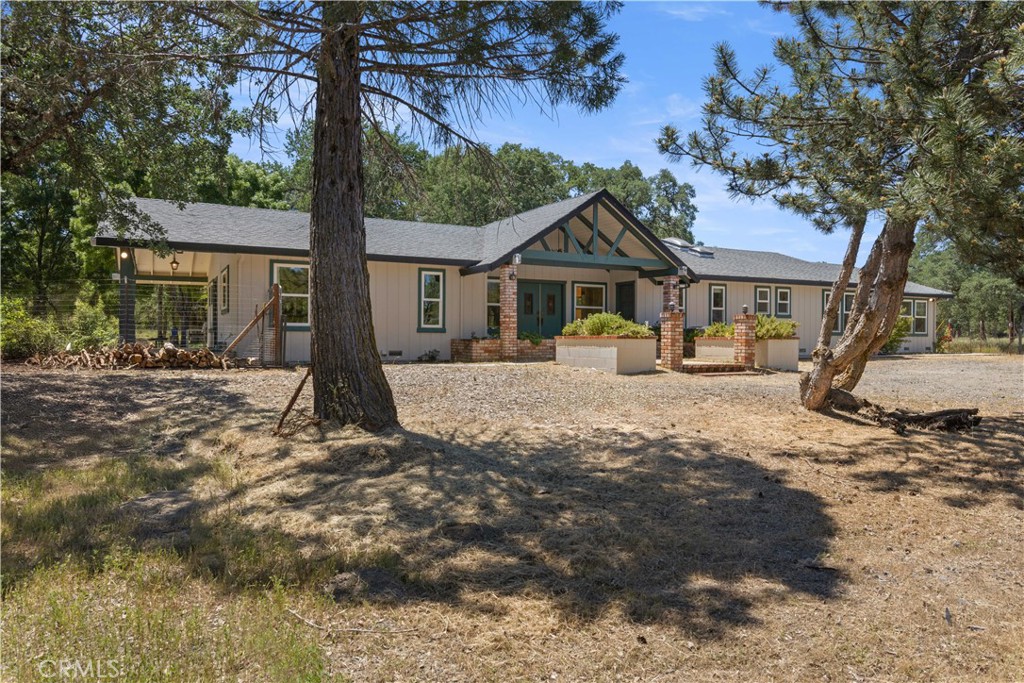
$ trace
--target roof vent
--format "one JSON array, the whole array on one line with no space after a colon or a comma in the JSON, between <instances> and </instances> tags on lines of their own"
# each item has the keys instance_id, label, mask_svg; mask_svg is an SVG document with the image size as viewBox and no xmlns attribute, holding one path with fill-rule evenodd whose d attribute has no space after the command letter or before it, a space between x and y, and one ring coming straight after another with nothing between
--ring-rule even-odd
<instances>
[{"instance_id":1,"label":"roof vent","mask_svg":"<svg viewBox=\"0 0 1024 683\"><path fill-rule=\"evenodd\" d=\"M686 252L691 253L702 258L712 258L714 255L714 251L706 247L700 246L691 246L685 249Z\"/></svg>"}]
</instances>

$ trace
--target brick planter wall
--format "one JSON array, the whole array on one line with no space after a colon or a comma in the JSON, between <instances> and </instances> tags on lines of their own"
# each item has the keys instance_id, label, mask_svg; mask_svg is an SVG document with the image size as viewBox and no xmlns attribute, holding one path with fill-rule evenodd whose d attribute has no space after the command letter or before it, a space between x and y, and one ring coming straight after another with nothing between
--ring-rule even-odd
<instances>
[{"instance_id":1,"label":"brick planter wall","mask_svg":"<svg viewBox=\"0 0 1024 683\"><path fill-rule=\"evenodd\" d=\"M451 339L451 358L453 362L466 363L499 361L501 352L501 339Z\"/></svg>"},{"instance_id":2,"label":"brick planter wall","mask_svg":"<svg viewBox=\"0 0 1024 683\"><path fill-rule=\"evenodd\" d=\"M453 362L466 363L491 362L498 362L502 360L502 339L452 339L451 344L451 357ZM516 340L517 345L516 356L519 361L532 362L540 362L551 361L555 360L555 340L546 338L536 345L529 341L523 340Z\"/></svg>"},{"instance_id":3,"label":"brick planter wall","mask_svg":"<svg viewBox=\"0 0 1024 683\"><path fill-rule=\"evenodd\" d=\"M556 348L554 339L543 339L539 344L535 344L529 341L523 340L519 340L518 357L518 361L535 362L540 362L555 361Z\"/></svg>"}]
</instances>

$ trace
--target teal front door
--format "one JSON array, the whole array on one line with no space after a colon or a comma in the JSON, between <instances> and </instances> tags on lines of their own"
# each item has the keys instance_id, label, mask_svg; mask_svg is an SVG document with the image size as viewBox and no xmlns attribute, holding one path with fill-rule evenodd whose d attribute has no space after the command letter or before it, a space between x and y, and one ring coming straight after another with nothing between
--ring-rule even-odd
<instances>
[{"instance_id":1,"label":"teal front door","mask_svg":"<svg viewBox=\"0 0 1024 683\"><path fill-rule=\"evenodd\" d=\"M518 295L518 332L530 332L549 338L560 334L564 323L564 285L560 283L549 283L520 280L517 285Z\"/></svg>"}]
</instances>

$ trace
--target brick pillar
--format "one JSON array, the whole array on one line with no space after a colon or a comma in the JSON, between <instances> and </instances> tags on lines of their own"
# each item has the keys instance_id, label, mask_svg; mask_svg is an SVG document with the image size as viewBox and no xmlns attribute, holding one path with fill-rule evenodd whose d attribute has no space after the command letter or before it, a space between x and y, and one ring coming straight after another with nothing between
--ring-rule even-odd
<instances>
[{"instance_id":1,"label":"brick pillar","mask_svg":"<svg viewBox=\"0 0 1024 683\"><path fill-rule=\"evenodd\" d=\"M744 312L734 317L735 334L734 339L734 359L736 363L741 363L748 369L753 369L755 364L755 335L757 315ZM745 312L748 307L744 306Z\"/></svg>"},{"instance_id":2,"label":"brick pillar","mask_svg":"<svg viewBox=\"0 0 1024 683\"><path fill-rule=\"evenodd\" d=\"M500 357L502 361L516 361L518 357L518 335L517 292L517 266L510 264L504 264L499 269L500 303Z\"/></svg>"},{"instance_id":3,"label":"brick pillar","mask_svg":"<svg viewBox=\"0 0 1024 683\"><path fill-rule=\"evenodd\" d=\"M679 308L679 275L664 276L663 283L663 311L673 311Z\"/></svg>"},{"instance_id":4,"label":"brick pillar","mask_svg":"<svg viewBox=\"0 0 1024 683\"><path fill-rule=\"evenodd\" d=\"M662 368L681 372L683 363L684 315L682 311L663 311L660 316L661 330L661 339L660 343Z\"/></svg>"}]
</instances>

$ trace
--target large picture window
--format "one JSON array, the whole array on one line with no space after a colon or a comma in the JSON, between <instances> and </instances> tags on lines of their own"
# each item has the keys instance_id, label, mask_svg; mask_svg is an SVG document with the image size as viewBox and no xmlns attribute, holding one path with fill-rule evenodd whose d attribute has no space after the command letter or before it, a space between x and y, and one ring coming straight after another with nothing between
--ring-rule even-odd
<instances>
[{"instance_id":1,"label":"large picture window","mask_svg":"<svg viewBox=\"0 0 1024 683\"><path fill-rule=\"evenodd\" d=\"M711 285L709 296L710 302L709 321L711 324L716 323L724 323L726 315L726 285Z\"/></svg>"},{"instance_id":2,"label":"large picture window","mask_svg":"<svg viewBox=\"0 0 1024 683\"><path fill-rule=\"evenodd\" d=\"M601 284L573 283L574 299L574 319L578 320L583 319L595 313L600 313L606 311L606 286Z\"/></svg>"},{"instance_id":3,"label":"large picture window","mask_svg":"<svg viewBox=\"0 0 1024 683\"><path fill-rule=\"evenodd\" d=\"M769 316L772 314L771 303L771 289L768 287L755 287L755 313L759 315L764 315Z\"/></svg>"},{"instance_id":4,"label":"large picture window","mask_svg":"<svg viewBox=\"0 0 1024 683\"><path fill-rule=\"evenodd\" d=\"M273 282L280 285L282 313L289 328L308 327L309 323L309 267L305 264L281 263L272 262L272 268Z\"/></svg>"},{"instance_id":5,"label":"large picture window","mask_svg":"<svg viewBox=\"0 0 1024 683\"><path fill-rule=\"evenodd\" d=\"M500 281L497 279L488 279L487 284L486 315L486 319L487 331L489 335L496 335L500 330Z\"/></svg>"},{"instance_id":6,"label":"large picture window","mask_svg":"<svg viewBox=\"0 0 1024 683\"><path fill-rule=\"evenodd\" d=\"M419 309L418 332L445 332L445 271L420 269L419 274Z\"/></svg>"},{"instance_id":7,"label":"large picture window","mask_svg":"<svg viewBox=\"0 0 1024 683\"><path fill-rule=\"evenodd\" d=\"M901 316L910 318L911 322L911 334L915 336L926 336L928 332L927 317L927 301L923 300L913 300L907 299L902 301L901 312Z\"/></svg>"}]
</instances>

